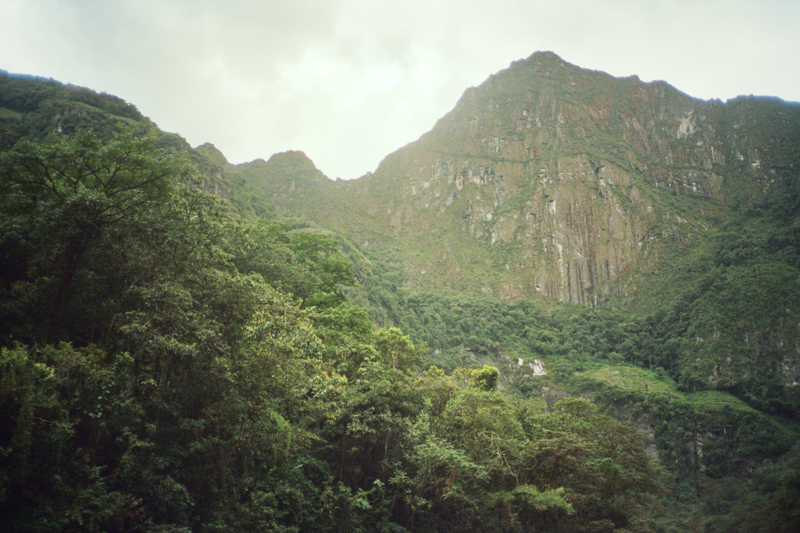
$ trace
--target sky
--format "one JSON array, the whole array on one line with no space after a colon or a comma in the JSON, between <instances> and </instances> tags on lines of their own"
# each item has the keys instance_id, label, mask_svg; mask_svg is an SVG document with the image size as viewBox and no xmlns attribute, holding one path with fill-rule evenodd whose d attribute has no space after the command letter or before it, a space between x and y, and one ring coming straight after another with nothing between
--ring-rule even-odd
<instances>
[{"instance_id":1,"label":"sky","mask_svg":"<svg viewBox=\"0 0 800 533\"><path fill-rule=\"evenodd\" d=\"M800 0L488 0L111 0L0 0L0 70L41 76L119 96L135 106L163 130L180 134L194 147L210 141L236 165L288 150L303 150L329 178L353 179L375 170L385 156L420 137L453 108L464 90L537 51L552 51L571 64L621 77L637 75L644 81L664 80L694 98L726 100L741 95L773 96L800 102Z\"/></svg>"}]
</instances>

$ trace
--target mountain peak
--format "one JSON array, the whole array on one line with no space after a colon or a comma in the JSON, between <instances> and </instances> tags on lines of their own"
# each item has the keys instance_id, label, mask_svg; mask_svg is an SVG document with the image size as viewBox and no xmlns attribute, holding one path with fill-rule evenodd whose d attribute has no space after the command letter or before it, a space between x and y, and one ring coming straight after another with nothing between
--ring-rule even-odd
<instances>
[{"instance_id":1,"label":"mountain peak","mask_svg":"<svg viewBox=\"0 0 800 533\"><path fill-rule=\"evenodd\" d=\"M249 181L272 194L282 196L295 192L312 190L332 182L318 169L310 158L303 151L286 151L274 154L266 161L259 159L235 166L233 171L240 173Z\"/></svg>"},{"instance_id":2,"label":"mountain peak","mask_svg":"<svg viewBox=\"0 0 800 533\"><path fill-rule=\"evenodd\" d=\"M223 153L211 143L205 143L197 147L196 150L204 155L208 158L215 163L223 166L228 164L227 160Z\"/></svg>"},{"instance_id":3,"label":"mountain peak","mask_svg":"<svg viewBox=\"0 0 800 533\"><path fill-rule=\"evenodd\" d=\"M556 76L569 72L591 72L591 71L583 69L566 61L552 51L541 51L533 53L529 58L513 61L508 69L497 74L499 75L506 72L513 72L521 70L531 70L537 74L543 75Z\"/></svg>"},{"instance_id":4,"label":"mountain peak","mask_svg":"<svg viewBox=\"0 0 800 533\"><path fill-rule=\"evenodd\" d=\"M560 66L568 65L572 66L555 53L551 51L537 51L530 55L528 58L512 62L512 65L516 63L522 63L542 65L562 65Z\"/></svg>"},{"instance_id":5,"label":"mountain peak","mask_svg":"<svg viewBox=\"0 0 800 533\"><path fill-rule=\"evenodd\" d=\"M777 150L777 139L791 139L785 146L797 146L796 122L800 112L776 103L773 112L782 119L755 119L764 115L742 101L736 108L692 98L663 82L643 83L636 77L619 78L570 64L552 52L537 52L465 91L455 108L419 139L387 156L370 177L332 187L302 151L274 155L249 181L264 188L287 212L308 214L323 224L341 227L367 242L377 242L376 235L400 241L410 252L404 266L406 286L421 289L434 287L476 291L509 300L535 297L596 306L615 293L632 294L637 290L631 272L649 268L658 258L695 239L713 224L730 199L763 189L792 170L793 161Z\"/></svg>"},{"instance_id":6,"label":"mountain peak","mask_svg":"<svg viewBox=\"0 0 800 533\"><path fill-rule=\"evenodd\" d=\"M320 172L313 162L303 151L295 150L290 150L288 151L276 153L271 156L267 163L272 165L289 166L298 170L309 172Z\"/></svg>"}]
</instances>

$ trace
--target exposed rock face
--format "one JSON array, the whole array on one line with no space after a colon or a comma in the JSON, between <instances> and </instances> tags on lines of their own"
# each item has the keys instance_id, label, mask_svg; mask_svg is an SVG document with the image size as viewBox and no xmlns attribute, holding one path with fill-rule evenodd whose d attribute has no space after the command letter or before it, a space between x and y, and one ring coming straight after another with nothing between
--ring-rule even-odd
<instances>
[{"instance_id":1,"label":"exposed rock face","mask_svg":"<svg viewBox=\"0 0 800 533\"><path fill-rule=\"evenodd\" d=\"M480 87L467 89L453 111L441 119L429 133L387 157L374 174L352 182L318 183L316 193L331 201L307 210L296 198L289 199L292 209L325 224L343 226L369 244L394 238L393 245L415 251L406 262L408 283L417 286L443 285L462 290L477 290L510 300L538 295L559 301L595 305L611 292L620 290L622 277L644 261L655 263L665 243L681 245L709 228L731 198L760 191L792 171L794 162L775 144L800 146L796 127L782 131L775 124L800 124L799 108L776 101L741 99L726 103L692 99L663 82L643 83L635 77L622 79L572 66L551 53L538 53L487 79ZM767 125L762 117L764 106L770 106L774 120Z\"/></svg>"},{"instance_id":2,"label":"exposed rock face","mask_svg":"<svg viewBox=\"0 0 800 533\"><path fill-rule=\"evenodd\" d=\"M224 176L224 168L229 164L224 155L212 143L206 143L194 149L194 153L189 156L194 158L195 165L201 172L203 179L203 184L206 191L224 199L230 202L231 196L230 183Z\"/></svg>"},{"instance_id":3,"label":"exposed rock face","mask_svg":"<svg viewBox=\"0 0 800 533\"><path fill-rule=\"evenodd\" d=\"M642 195L627 173L609 161L593 161L585 154L558 157L531 167L530 162L509 160L494 164L462 156L441 157L432 152L429 174L421 173L408 180L406 187L394 201L394 212L389 221L391 229L398 235L415 226L415 215L441 226L455 225L481 245L511 250L506 269L515 272L520 290L500 289L512 298L533 292L563 301L596 304L604 280L615 278L630 269L640 256L642 244L654 219L652 201Z\"/></svg>"}]
</instances>

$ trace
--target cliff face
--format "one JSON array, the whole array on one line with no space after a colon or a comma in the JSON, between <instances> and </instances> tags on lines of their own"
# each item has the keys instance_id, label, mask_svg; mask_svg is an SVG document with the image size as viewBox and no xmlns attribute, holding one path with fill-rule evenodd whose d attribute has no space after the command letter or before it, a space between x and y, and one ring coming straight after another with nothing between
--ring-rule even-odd
<instances>
[{"instance_id":1,"label":"cliff face","mask_svg":"<svg viewBox=\"0 0 800 533\"><path fill-rule=\"evenodd\" d=\"M572 66L551 53L537 53L466 91L452 112L442 118L428 134L387 157L373 174L352 182L320 184L319 194L336 200L336 205L317 205L305 215L325 224L343 227L361 237L366 246L396 245L409 251L406 267L408 283L419 287L440 286L482 291L507 300L540 296L559 301L595 305L610 293L624 289L621 280L639 264L654 264L666 251L685 244L723 218L729 201L761 191L794 170L786 149L800 146L796 125L800 123L798 108L776 101L742 99L726 103L696 100L661 82L645 84L634 77L622 79ZM291 199L292 208L303 210L303 204Z\"/></svg>"},{"instance_id":2,"label":"cliff face","mask_svg":"<svg viewBox=\"0 0 800 533\"><path fill-rule=\"evenodd\" d=\"M488 258L493 267L498 253L506 258L504 280L485 279L480 288L503 298L529 297L535 294L565 302L596 304L617 286L613 282L649 256L655 259L662 241L684 242L713 219L732 193L723 185L726 172L748 173L752 185L764 187L774 176L773 163L764 161L764 150L747 135L739 135L749 117L745 109L733 125L726 104L695 100L660 82L645 85L635 78L619 79L571 66L550 53L542 53L515 64L465 93L453 111L441 120L430 133L386 159L371 179L392 194L380 223L393 235L407 237L419 250L432 247L426 241L443 228L455 228L474 242L457 239L463 254L448 249L444 236L442 249L409 274L438 272L446 278L462 270L471 259ZM673 195L691 198L688 202L664 201Z\"/></svg>"}]
</instances>

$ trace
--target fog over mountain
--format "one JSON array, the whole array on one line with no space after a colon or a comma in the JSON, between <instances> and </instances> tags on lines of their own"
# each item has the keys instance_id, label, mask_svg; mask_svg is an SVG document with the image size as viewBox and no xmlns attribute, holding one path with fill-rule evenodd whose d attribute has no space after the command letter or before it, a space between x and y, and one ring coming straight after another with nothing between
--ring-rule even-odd
<instances>
[{"instance_id":1,"label":"fog over mountain","mask_svg":"<svg viewBox=\"0 0 800 533\"><path fill-rule=\"evenodd\" d=\"M0 5L4 29L0 37L0 68L12 72L39 75L113 94L135 104L165 130L181 133L193 145L214 142L232 162L241 163L289 149L303 150L328 177L352 179L374 170L384 155L419 137L450 109L465 87L480 85L487 76L538 50L551 50L570 63L620 76L637 75L644 80L664 79L693 97L726 99L743 94L772 95L795 101L800 100L800 43L793 34L800 25L800 4L791 0L665 2L567 0L563 2L504 0L493 2L434 0L392 4L359 0L313 1L168 1L66 2L51 0L4 0Z\"/></svg>"}]
</instances>

